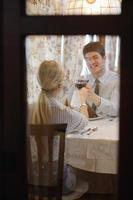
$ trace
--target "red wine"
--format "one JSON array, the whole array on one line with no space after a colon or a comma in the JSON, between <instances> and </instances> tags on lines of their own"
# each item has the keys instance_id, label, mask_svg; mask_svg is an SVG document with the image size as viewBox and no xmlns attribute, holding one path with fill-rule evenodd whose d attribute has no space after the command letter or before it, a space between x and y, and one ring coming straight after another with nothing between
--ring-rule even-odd
<instances>
[{"instance_id":1,"label":"red wine","mask_svg":"<svg viewBox=\"0 0 133 200\"><path fill-rule=\"evenodd\" d=\"M88 80L78 80L75 84L75 86L79 89L80 89L86 86L86 84L90 81Z\"/></svg>"}]
</instances>

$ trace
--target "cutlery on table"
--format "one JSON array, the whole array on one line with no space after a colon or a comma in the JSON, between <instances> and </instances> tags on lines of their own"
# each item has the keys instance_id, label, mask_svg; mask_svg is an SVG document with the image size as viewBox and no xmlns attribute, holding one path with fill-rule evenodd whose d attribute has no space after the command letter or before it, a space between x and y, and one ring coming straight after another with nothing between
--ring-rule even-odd
<instances>
[{"instance_id":1,"label":"cutlery on table","mask_svg":"<svg viewBox=\"0 0 133 200\"><path fill-rule=\"evenodd\" d=\"M94 127L92 128L91 128L87 134L88 135L90 135L90 133L95 132L98 128L99 127Z\"/></svg>"}]
</instances>

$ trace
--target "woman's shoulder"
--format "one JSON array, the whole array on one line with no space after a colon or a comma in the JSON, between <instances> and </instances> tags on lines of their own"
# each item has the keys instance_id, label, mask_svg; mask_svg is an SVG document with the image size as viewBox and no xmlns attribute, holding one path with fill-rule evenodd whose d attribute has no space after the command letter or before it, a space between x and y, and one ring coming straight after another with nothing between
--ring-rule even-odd
<instances>
[{"instance_id":1,"label":"woman's shoulder","mask_svg":"<svg viewBox=\"0 0 133 200\"><path fill-rule=\"evenodd\" d=\"M64 110L65 109L65 105L56 98L50 98L50 103L51 107L57 108L61 110Z\"/></svg>"},{"instance_id":2,"label":"woman's shoulder","mask_svg":"<svg viewBox=\"0 0 133 200\"><path fill-rule=\"evenodd\" d=\"M78 121L83 119L86 120L87 120L85 116L81 113L75 110L70 107L63 104L58 100L56 99L51 99L52 105L54 109L55 107L56 111L57 109L59 113L59 110L61 114L62 113L64 117L65 114L66 118L68 118L73 119Z\"/></svg>"}]
</instances>

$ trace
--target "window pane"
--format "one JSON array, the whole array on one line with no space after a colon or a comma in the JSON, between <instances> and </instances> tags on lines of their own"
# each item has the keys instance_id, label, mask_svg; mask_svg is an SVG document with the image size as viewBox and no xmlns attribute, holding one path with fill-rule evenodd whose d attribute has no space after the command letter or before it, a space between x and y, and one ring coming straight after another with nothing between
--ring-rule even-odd
<instances>
[{"instance_id":1,"label":"window pane","mask_svg":"<svg viewBox=\"0 0 133 200\"><path fill-rule=\"evenodd\" d=\"M98 14L103 15L108 14L112 15L113 14L117 15L121 13L121 4L122 0L27 0L26 5L26 14L29 15L100 15Z\"/></svg>"},{"instance_id":2,"label":"window pane","mask_svg":"<svg viewBox=\"0 0 133 200\"><path fill-rule=\"evenodd\" d=\"M115 109L119 112L119 82L118 82L120 67L120 36L100 35L87 35L69 36L53 36L49 35L35 36L27 36L26 41L27 78L27 87L28 91L27 95L28 113L28 119L27 124L31 123L35 123L33 118L32 118L35 106L38 104L38 99L39 95L42 91L38 81L37 71L40 65L44 60L54 60L59 63L64 71L65 76L63 81L62 88L56 97L57 101L70 107L69 110L76 110L75 112L79 114L81 110L77 110L72 106L77 104L77 100L79 97L77 95L75 101L73 98L74 90L78 91L75 85L79 79L86 80L83 78L89 77L89 84L94 92L93 82L90 75L95 72L87 65L87 59L93 60L92 68L96 69L100 62L105 67L107 74L99 76L100 77L105 76L101 78L100 89L99 97L101 95L104 99L100 114L97 114L97 117L91 117L87 118L87 131L82 133L82 129L78 130L75 134L66 134L66 145L65 162L75 167L86 171L99 173L112 174L117 174L118 142L119 144L119 113L115 114ZM104 55L100 58L86 57L91 55L86 53L83 57L83 46L93 41L95 42L100 41L105 48L105 52L106 58ZM34 142L31 140L33 154L33 162L37 160L36 156L37 154ZM52 122L55 123L63 122L66 118L59 117L55 117ZM114 104L113 109L107 108L110 101ZM44 87L48 89L43 88L47 94L49 85L45 83ZM89 133L90 128L94 128L90 134ZM73 119L71 122L77 123ZM108 104L107 107L103 104ZM104 83L106 87L103 88ZM62 109L61 112L65 112Z\"/></svg>"},{"instance_id":3,"label":"window pane","mask_svg":"<svg viewBox=\"0 0 133 200\"><path fill-rule=\"evenodd\" d=\"M89 35L69 36L48 36L44 35L40 36L28 36L26 39L26 46L27 68L28 91L28 102L30 103L36 100L35 96L36 97L39 92L39 88L38 83L36 76L37 70L40 63L44 60L55 60L61 64L65 71L65 73L69 75L69 79L73 82L81 75L79 74L86 75L90 73L88 68L87 67L84 59L83 56L82 50L84 45L92 41L99 41L99 40L104 44L105 48L106 60L105 65L107 69L107 70L111 70L119 73L120 57L120 40L119 36L112 36L108 35L104 36L92 35L87 34Z\"/></svg>"}]
</instances>

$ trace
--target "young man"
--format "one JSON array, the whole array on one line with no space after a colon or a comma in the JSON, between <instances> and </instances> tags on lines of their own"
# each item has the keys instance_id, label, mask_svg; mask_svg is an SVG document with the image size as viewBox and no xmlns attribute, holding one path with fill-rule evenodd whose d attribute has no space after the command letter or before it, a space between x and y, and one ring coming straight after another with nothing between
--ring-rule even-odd
<instances>
[{"instance_id":1,"label":"young man","mask_svg":"<svg viewBox=\"0 0 133 200\"><path fill-rule=\"evenodd\" d=\"M81 89L79 91L80 104L81 105L77 104L77 107L84 106L88 106L92 108L96 113L97 114L101 114L107 116L118 116L119 110L119 78L118 74L112 71L107 70L105 67L105 59L106 59L105 55L105 51L103 45L99 42L91 42L84 46L83 51L84 58L86 62L86 64L91 74L86 77L89 81L87 85ZM74 104L71 106L75 108L73 98L71 104ZM75 96L77 92L73 95L73 97Z\"/></svg>"}]
</instances>

